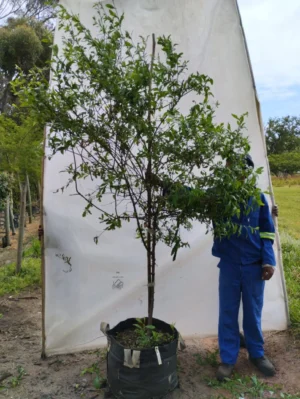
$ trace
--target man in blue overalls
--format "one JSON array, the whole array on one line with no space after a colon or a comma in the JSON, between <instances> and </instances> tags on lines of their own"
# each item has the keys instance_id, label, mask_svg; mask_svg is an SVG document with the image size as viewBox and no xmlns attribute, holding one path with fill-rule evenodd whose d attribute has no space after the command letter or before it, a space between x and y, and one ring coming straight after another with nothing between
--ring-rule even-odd
<instances>
[{"instance_id":1,"label":"man in blue overalls","mask_svg":"<svg viewBox=\"0 0 300 399\"><path fill-rule=\"evenodd\" d=\"M219 267L220 271L219 282L219 340L220 354L222 362L217 373L217 378L221 381L230 377L238 357L240 346L240 337L238 321L238 316L241 298L243 303L243 312L244 316L243 325L246 346L252 363L266 376L273 376L275 372L274 366L264 355L264 343L261 325L265 281L270 280L274 273L276 264L273 244L275 237L275 228L265 195L261 192L261 199L262 205L255 204L253 198L249 199L250 214L241 208L240 216L233 218L233 222L241 226L241 233L227 238L215 238L212 250L212 255L220 258ZM170 186L154 178L157 184L162 187L164 196L169 196L171 192ZM248 154L244 160L246 167L254 168L252 157ZM275 205L271 212L277 217L278 210ZM185 187L185 191L192 191L190 187ZM226 166L230 167L229 161Z\"/></svg>"},{"instance_id":2,"label":"man in blue overalls","mask_svg":"<svg viewBox=\"0 0 300 399\"><path fill-rule=\"evenodd\" d=\"M264 206L253 206L251 198L248 205L252 208L250 214L244 214L242 208L240 218L233 221L244 226L240 235L234 235L229 238L215 239L212 251L213 256L220 258L219 267L220 271L219 282L219 344L222 363L217 372L217 378L221 381L230 377L238 357L240 345L240 338L238 320L241 297L243 304L243 327L246 345L250 360L265 376L272 376L276 373L274 367L264 354L264 342L262 333L261 322L265 284L265 280L270 280L274 273L276 264L273 246L275 235L275 228L265 195L261 192L261 200ZM248 154L245 160L246 164L253 168L254 164L251 158Z\"/></svg>"}]
</instances>

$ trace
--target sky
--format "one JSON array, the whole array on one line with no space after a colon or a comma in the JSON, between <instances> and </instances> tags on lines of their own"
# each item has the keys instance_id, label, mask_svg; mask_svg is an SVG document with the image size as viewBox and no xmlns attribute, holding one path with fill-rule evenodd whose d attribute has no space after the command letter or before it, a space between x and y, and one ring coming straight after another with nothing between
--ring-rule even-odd
<instances>
[{"instance_id":1,"label":"sky","mask_svg":"<svg viewBox=\"0 0 300 399\"><path fill-rule=\"evenodd\" d=\"M253 68L260 101L262 106L263 117L265 124L270 117L279 117L289 115L295 115L300 116L300 0L238 0L245 30Z\"/></svg>"}]
</instances>

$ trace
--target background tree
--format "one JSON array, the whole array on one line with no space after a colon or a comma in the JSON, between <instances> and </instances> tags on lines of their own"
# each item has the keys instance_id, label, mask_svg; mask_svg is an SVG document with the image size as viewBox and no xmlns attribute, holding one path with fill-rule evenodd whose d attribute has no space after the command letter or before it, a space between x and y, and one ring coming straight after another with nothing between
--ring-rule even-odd
<instances>
[{"instance_id":1,"label":"background tree","mask_svg":"<svg viewBox=\"0 0 300 399\"><path fill-rule=\"evenodd\" d=\"M20 70L27 75L31 68L35 66L45 68L51 56L52 32L41 22L34 19L24 18L10 18L5 25L0 28L0 92L1 96L0 103L0 112L4 112L8 103L13 102L11 95L10 84L18 75L18 71Z\"/></svg>"},{"instance_id":2,"label":"background tree","mask_svg":"<svg viewBox=\"0 0 300 399\"><path fill-rule=\"evenodd\" d=\"M134 43L129 33L122 30L123 15L119 17L113 6L107 5L105 11L101 4L96 7L98 15L94 20L100 31L96 37L82 25L78 17L68 14L66 10L60 8L60 27L69 35L64 39L63 54L54 47L53 72L53 87L49 89L47 80L37 72L32 72L29 79L19 79L14 85L23 99L23 105L30 108L41 125L46 124L50 127L49 145L54 153L71 153L71 161L66 170L70 179L68 183L86 202L84 215L97 209L104 230L113 230L130 221L135 221L137 236L144 246L147 256L148 302L148 323L152 323L154 296L157 242L162 242L171 247L174 259L180 248L188 246L181 236L182 229L191 229L193 219L205 223L209 231L213 219L215 224L214 234L219 237L237 232L238 226L231 221L231 217L239 214L240 205L247 207L249 197L254 196L259 201L259 190L255 188L257 174L245 169L243 157L250 149L248 141L242 134L244 127L244 117L235 117L236 128L214 122L214 110L210 103L212 79L199 73L187 75L187 65L169 37L158 37L161 57L156 50L156 39L152 38L152 53L148 55L147 39L143 39L138 43ZM184 115L179 106L182 99L192 93L198 98ZM230 157L234 157L233 168L226 168L224 161ZM170 192L168 201L162 194L161 182ZM92 192L78 181L87 179ZM106 206L109 197L114 205ZM189 194L184 185L193 189Z\"/></svg>"},{"instance_id":3,"label":"background tree","mask_svg":"<svg viewBox=\"0 0 300 399\"><path fill-rule=\"evenodd\" d=\"M291 152L279 154L274 154L269 156L269 161L271 170L275 175L286 174L284 175L291 174L295 174L300 172L300 151L298 152Z\"/></svg>"},{"instance_id":4,"label":"background tree","mask_svg":"<svg viewBox=\"0 0 300 399\"><path fill-rule=\"evenodd\" d=\"M3 210L4 208L5 216L5 235L3 243L4 248L5 247L10 245L10 239L9 208L9 203L11 188L11 180L8 175L8 174L4 172L0 172L0 206Z\"/></svg>"},{"instance_id":5,"label":"background tree","mask_svg":"<svg viewBox=\"0 0 300 399\"><path fill-rule=\"evenodd\" d=\"M30 17L34 17L39 19L44 22L50 19L55 17L55 5L57 4L57 0L0 0L0 23L4 21L8 18L16 15Z\"/></svg>"},{"instance_id":6,"label":"background tree","mask_svg":"<svg viewBox=\"0 0 300 399\"><path fill-rule=\"evenodd\" d=\"M281 118L271 118L268 123L266 129L266 137L268 153L270 155L275 154L279 154L283 153L288 152L300 151L300 118L295 116L288 116Z\"/></svg>"},{"instance_id":7,"label":"background tree","mask_svg":"<svg viewBox=\"0 0 300 399\"><path fill-rule=\"evenodd\" d=\"M23 238L24 232L26 195L28 187L28 180L30 175L36 181L40 179L41 167L41 160L43 152L43 128L37 124L32 115L23 112L15 111L12 117L4 114L0 115L0 169L5 171L11 175L18 176L20 183L20 197L19 201L20 205L19 243L18 247L17 268L18 272L21 267L23 249Z\"/></svg>"}]
</instances>

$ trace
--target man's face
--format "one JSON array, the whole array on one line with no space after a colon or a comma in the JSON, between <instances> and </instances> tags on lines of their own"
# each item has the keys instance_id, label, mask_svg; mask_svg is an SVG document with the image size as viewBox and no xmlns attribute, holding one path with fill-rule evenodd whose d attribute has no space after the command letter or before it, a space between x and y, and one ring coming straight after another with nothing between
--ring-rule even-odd
<instances>
[{"instance_id":1,"label":"man's face","mask_svg":"<svg viewBox=\"0 0 300 399\"><path fill-rule=\"evenodd\" d=\"M228 159L226 161L226 166L227 168L231 168L232 166L232 161ZM246 177L247 177L246 173L245 174L245 175L240 177L239 181L240 180L241 181L245 181ZM246 172L247 168L248 170L248 165L245 164L244 168L243 168L245 171Z\"/></svg>"}]
</instances>

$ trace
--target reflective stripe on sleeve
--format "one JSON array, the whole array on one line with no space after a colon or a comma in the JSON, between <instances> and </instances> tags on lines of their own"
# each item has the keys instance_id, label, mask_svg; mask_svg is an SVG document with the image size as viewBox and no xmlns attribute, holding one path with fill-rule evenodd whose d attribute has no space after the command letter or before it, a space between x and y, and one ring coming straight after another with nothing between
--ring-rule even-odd
<instances>
[{"instance_id":1,"label":"reflective stripe on sleeve","mask_svg":"<svg viewBox=\"0 0 300 399\"><path fill-rule=\"evenodd\" d=\"M260 232L260 238L265 239L275 240L275 233L264 232Z\"/></svg>"}]
</instances>

